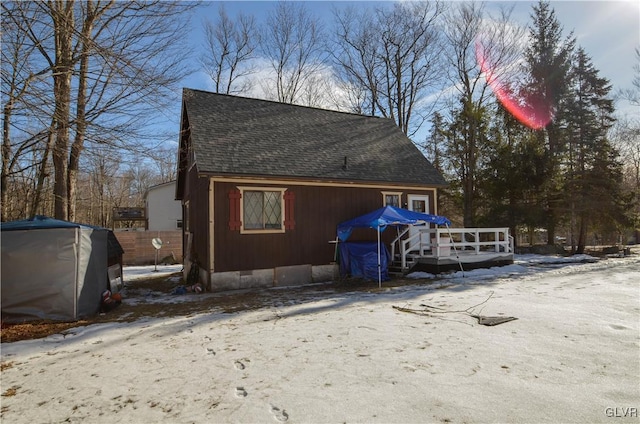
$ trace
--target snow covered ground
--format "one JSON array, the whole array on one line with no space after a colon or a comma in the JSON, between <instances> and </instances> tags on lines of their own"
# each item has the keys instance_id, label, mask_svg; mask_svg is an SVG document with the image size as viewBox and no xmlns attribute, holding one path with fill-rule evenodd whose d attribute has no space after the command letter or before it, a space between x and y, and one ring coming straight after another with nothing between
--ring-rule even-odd
<instances>
[{"instance_id":1,"label":"snow covered ground","mask_svg":"<svg viewBox=\"0 0 640 424\"><path fill-rule=\"evenodd\" d=\"M2 423L90 422L95 423L219 423L242 422L334 423L353 422L382 423L471 422L639 422L640 405L640 255L630 257L601 260L583 256L581 264L535 256L520 256L514 265L438 278L418 274L415 285L349 292L322 290L315 296L286 296L288 289L279 289L283 299L267 307L234 313L209 312L190 316L144 319L129 323L96 324L37 340L2 344ZM514 317L518 320L485 327L470 315ZM153 267L125 270L125 281L144 277ZM179 272L180 267L164 268L152 274ZM141 302L145 299L124 299L128 302ZM182 296L190 301L198 295Z\"/></svg>"},{"instance_id":2,"label":"snow covered ground","mask_svg":"<svg viewBox=\"0 0 640 424\"><path fill-rule=\"evenodd\" d=\"M156 277L165 276L180 272L184 266L180 265L149 265L147 266L134 266L124 267L123 272L123 280L126 282Z\"/></svg>"}]
</instances>

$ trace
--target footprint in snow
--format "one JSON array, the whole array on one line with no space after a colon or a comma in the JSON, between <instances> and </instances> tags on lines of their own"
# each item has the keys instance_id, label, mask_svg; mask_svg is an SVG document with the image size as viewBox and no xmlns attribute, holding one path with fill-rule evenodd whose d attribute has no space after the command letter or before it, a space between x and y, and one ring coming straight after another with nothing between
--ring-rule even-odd
<instances>
[{"instance_id":1,"label":"footprint in snow","mask_svg":"<svg viewBox=\"0 0 640 424\"><path fill-rule=\"evenodd\" d=\"M280 408L273 406L271 408L271 412L274 416L274 418L280 422L285 422L287 421L289 416L288 415L284 409L281 410Z\"/></svg>"},{"instance_id":2,"label":"footprint in snow","mask_svg":"<svg viewBox=\"0 0 640 424\"><path fill-rule=\"evenodd\" d=\"M243 387L237 387L235 391L235 396L239 398L242 398L246 397L248 393L247 392Z\"/></svg>"},{"instance_id":3,"label":"footprint in snow","mask_svg":"<svg viewBox=\"0 0 640 424\"><path fill-rule=\"evenodd\" d=\"M234 367L238 370L244 370L246 368L244 364L241 361L237 360L234 363Z\"/></svg>"},{"instance_id":4,"label":"footprint in snow","mask_svg":"<svg viewBox=\"0 0 640 424\"><path fill-rule=\"evenodd\" d=\"M209 347L206 348L207 354L211 355L215 355L216 354L214 349Z\"/></svg>"}]
</instances>

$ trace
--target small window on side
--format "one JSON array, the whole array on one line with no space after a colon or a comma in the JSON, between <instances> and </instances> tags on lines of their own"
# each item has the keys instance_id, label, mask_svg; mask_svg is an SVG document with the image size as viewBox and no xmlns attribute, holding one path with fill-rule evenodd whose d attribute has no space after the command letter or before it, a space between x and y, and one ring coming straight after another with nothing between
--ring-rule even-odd
<instances>
[{"instance_id":1,"label":"small window on side","mask_svg":"<svg viewBox=\"0 0 640 424\"><path fill-rule=\"evenodd\" d=\"M382 192L383 202L383 206L386 206L401 207L401 199L402 193L400 192Z\"/></svg>"}]
</instances>

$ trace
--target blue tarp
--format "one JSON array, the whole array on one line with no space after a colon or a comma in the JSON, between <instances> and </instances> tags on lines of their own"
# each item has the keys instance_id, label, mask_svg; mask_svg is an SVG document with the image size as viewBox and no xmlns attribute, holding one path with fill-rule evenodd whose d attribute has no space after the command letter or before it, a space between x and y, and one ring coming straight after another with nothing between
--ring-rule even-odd
<instances>
[{"instance_id":1,"label":"blue tarp","mask_svg":"<svg viewBox=\"0 0 640 424\"><path fill-rule=\"evenodd\" d=\"M390 259L390 255L384 243L380 245L381 252L380 263L381 268L379 277L378 270L378 247L376 242L344 242L339 244L340 264L340 272L342 276L349 275L353 277L361 277L366 279L375 280L379 278L384 281L388 281L388 263Z\"/></svg>"},{"instance_id":2,"label":"blue tarp","mask_svg":"<svg viewBox=\"0 0 640 424\"><path fill-rule=\"evenodd\" d=\"M340 241L344 241L348 239L352 232L353 228L371 228L375 229L380 228L381 233L389 225L413 225L425 223L433 223L439 225L450 225L450 221L445 217L434 215L421 213L391 206L386 206L372 212L339 224L337 230Z\"/></svg>"},{"instance_id":3,"label":"blue tarp","mask_svg":"<svg viewBox=\"0 0 640 424\"><path fill-rule=\"evenodd\" d=\"M353 219L340 223L337 228L338 237L340 241L340 253L342 261L347 260L347 265L341 264L341 274L349 273L353 276L359 276L353 272L361 273L366 278L374 278L370 271L376 271L379 283L384 279L388 279L388 263L390 256L387 249L380 241L380 233L390 225L418 225L432 223L439 225L450 225L450 221L446 217L416 212L391 206L386 206L377 210ZM352 233L353 228L369 228L376 229L378 237L378 242L372 242L372 247L361 249L357 252L351 253L348 245L353 243L344 243Z\"/></svg>"}]
</instances>

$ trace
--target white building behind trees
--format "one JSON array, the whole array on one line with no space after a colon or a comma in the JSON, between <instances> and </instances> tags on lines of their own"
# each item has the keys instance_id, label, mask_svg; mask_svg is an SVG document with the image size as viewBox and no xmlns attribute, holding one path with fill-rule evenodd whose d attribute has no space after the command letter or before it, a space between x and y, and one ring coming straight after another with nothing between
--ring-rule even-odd
<instances>
[{"instance_id":1,"label":"white building behind trees","mask_svg":"<svg viewBox=\"0 0 640 424\"><path fill-rule=\"evenodd\" d=\"M180 201L175 200L176 180L150 187L145 194L145 204L148 222L148 231L168 231L182 229L182 211Z\"/></svg>"}]
</instances>

